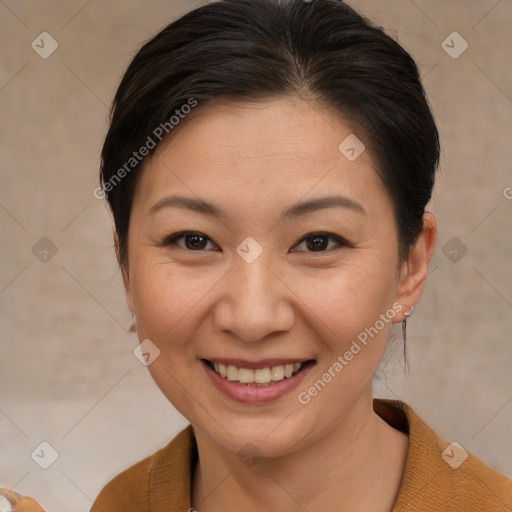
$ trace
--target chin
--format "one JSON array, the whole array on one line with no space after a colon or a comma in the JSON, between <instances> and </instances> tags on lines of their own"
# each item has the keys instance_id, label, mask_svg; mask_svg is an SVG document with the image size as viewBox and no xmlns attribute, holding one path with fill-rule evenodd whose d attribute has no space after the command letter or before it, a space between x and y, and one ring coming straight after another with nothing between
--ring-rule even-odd
<instances>
[{"instance_id":1,"label":"chin","mask_svg":"<svg viewBox=\"0 0 512 512\"><path fill-rule=\"evenodd\" d=\"M314 414L309 418L300 417L296 414L283 414L269 415L265 418L255 418L253 414L235 417L231 414L215 416L215 420L203 411L201 417L187 418L194 428L197 434L205 436L222 450L236 455L240 457L253 457L276 458L294 453L301 445L307 445L314 434L314 426L317 422Z\"/></svg>"}]
</instances>

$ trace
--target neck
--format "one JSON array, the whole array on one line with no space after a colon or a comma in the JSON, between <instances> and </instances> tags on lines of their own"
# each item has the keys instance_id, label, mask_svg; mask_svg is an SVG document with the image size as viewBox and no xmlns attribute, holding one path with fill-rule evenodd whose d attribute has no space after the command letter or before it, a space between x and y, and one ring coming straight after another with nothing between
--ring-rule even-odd
<instances>
[{"instance_id":1,"label":"neck","mask_svg":"<svg viewBox=\"0 0 512 512\"><path fill-rule=\"evenodd\" d=\"M197 511L231 510L236 503L236 511L243 512L280 508L291 511L316 510L332 510L356 512L378 511L391 512L399 489L407 455L408 437L390 426L373 412L373 401L370 390L358 402L349 415L331 430L313 443L285 456L269 459L262 459L249 468L241 464L237 456L219 449L201 432L196 432L199 458L193 479L193 506Z\"/></svg>"}]
</instances>

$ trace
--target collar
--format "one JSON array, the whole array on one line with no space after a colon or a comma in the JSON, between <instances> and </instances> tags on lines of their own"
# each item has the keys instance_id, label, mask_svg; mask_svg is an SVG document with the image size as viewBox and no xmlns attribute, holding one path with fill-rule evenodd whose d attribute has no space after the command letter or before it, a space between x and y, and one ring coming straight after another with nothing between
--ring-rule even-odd
<instances>
[{"instance_id":1,"label":"collar","mask_svg":"<svg viewBox=\"0 0 512 512\"><path fill-rule=\"evenodd\" d=\"M512 481L491 469L470 453L458 468L453 468L446 462L453 453L450 449L451 445L440 437L403 401L373 398L373 411L391 426L409 435L409 445L405 468L400 487L392 512L408 512L430 510L455 510L490 511L512 511ZM193 471L198 459L197 448L193 428L190 424L176 436L166 448L157 452L151 472L148 492L152 511L166 510L170 512L181 512L189 510L191 506L191 484ZM443 453L447 449L448 458L443 458Z\"/></svg>"}]
</instances>

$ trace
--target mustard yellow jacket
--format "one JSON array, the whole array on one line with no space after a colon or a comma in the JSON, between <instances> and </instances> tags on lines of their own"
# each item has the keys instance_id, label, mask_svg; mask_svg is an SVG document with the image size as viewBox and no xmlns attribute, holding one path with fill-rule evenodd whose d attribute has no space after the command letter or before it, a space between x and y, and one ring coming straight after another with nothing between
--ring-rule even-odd
<instances>
[{"instance_id":1,"label":"mustard yellow jacket","mask_svg":"<svg viewBox=\"0 0 512 512\"><path fill-rule=\"evenodd\" d=\"M512 512L512 480L489 467L476 457L467 453L460 447L442 439L405 403L397 400L373 399L374 411L389 424L409 436L409 445L405 469L398 495L392 512ZM90 512L187 512L191 507L191 480L197 455L193 429L190 425L182 431L165 447L119 474L102 489Z\"/></svg>"}]
</instances>

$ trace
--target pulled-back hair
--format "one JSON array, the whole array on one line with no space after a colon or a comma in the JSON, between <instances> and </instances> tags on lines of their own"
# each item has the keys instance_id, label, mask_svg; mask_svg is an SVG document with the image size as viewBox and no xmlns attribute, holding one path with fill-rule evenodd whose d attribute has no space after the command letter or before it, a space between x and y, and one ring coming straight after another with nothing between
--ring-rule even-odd
<instances>
[{"instance_id":1,"label":"pulled-back hair","mask_svg":"<svg viewBox=\"0 0 512 512\"><path fill-rule=\"evenodd\" d=\"M222 0L191 11L165 28L143 45L130 64L119 86L112 105L109 130L102 149L101 184L112 212L119 241L120 264L127 262L127 242L131 208L135 189L143 161L132 156L143 146L150 156L156 143L171 134L177 118L181 124L214 101L245 101L271 99L293 95L308 100L319 102L341 116L364 137L380 178L392 200L398 233L400 261L404 261L421 232L423 213L432 193L440 153L438 132L414 61L402 47L383 31L340 0Z\"/></svg>"}]
</instances>

